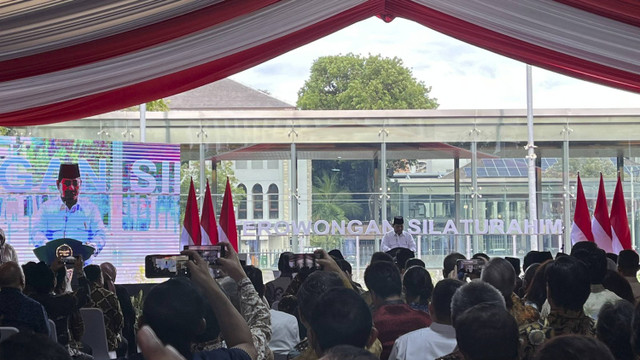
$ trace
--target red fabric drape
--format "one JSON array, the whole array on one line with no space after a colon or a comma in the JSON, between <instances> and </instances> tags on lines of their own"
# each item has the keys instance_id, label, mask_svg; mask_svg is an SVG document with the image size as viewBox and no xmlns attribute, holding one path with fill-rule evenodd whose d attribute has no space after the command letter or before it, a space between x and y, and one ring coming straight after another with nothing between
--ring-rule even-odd
<instances>
[{"instance_id":1,"label":"red fabric drape","mask_svg":"<svg viewBox=\"0 0 640 360\"><path fill-rule=\"evenodd\" d=\"M116 110L190 90L221 79L256 65L291 50L323 37L336 31L359 21L363 20L380 11L381 7L378 2L366 2L347 11L291 34L252 48L209 63L148 81L123 88L67 101L10 113L0 114L0 126L28 126L45 124L76 119Z\"/></svg>"},{"instance_id":2,"label":"red fabric drape","mask_svg":"<svg viewBox=\"0 0 640 360\"><path fill-rule=\"evenodd\" d=\"M228 0L185 15L134 30L103 38L93 41L89 44L80 44L60 49L11 60L0 62L0 81L6 81L43 74L75 67L129 53L181 37L189 34L221 23L239 16L242 16L281 0L255 0L251 1L237 0Z\"/></svg>"},{"instance_id":3,"label":"red fabric drape","mask_svg":"<svg viewBox=\"0 0 640 360\"><path fill-rule=\"evenodd\" d=\"M556 0L557 2L565 4L569 6L581 9L601 16L606 17L635 26L640 27L640 1L634 0L618 0L614 1L608 0Z\"/></svg>"},{"instance_id":4,"label":"red fabric drape","mask_svg":"<svg viewBox=\"0 0 640 360\"><path fill-rule=\"evenodd\" d=\"M409 0L398 0L387 6L395 15L415 21L423 25L463 41L511 58L533 65L570 76L634 92L640 93L640 75L612 68L578 58L524 42L461 20L415 3Z\"/></svg>"},{"instance_id":5,"label":"red fabric drape","mask_svg":"<svg viewBox=\"0 0 640 360\"><path fill-rule=\"evenodd\" d=\"M321 22L313 24L294 33L208 63L143 82L105 92L8 113L0 114L0 126L37 125L82 118L119 109L193 89L251 67L359 21L380 14L407 18L438 31L466 42L520 61L574 77L634 92L640 93L640 75L582 59L509 37L426 7L409 0L370 0ZM88 64L163 43L215 25L242 15L251 16L251 12L275 3L280 0L228 0L197 11L146 27L87 43L26 57L0 62L0 81L23 78ZM606 3L598 0L557 0L557 1L637 26L640 25L640 3L630 0Z\"/></svg>"}]
</instances>

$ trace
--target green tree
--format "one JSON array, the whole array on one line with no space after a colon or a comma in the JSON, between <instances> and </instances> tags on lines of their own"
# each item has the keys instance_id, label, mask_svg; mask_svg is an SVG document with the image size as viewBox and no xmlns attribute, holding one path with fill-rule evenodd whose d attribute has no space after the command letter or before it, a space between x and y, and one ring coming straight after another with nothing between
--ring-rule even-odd
<instances>
[{"instance_id":1,"label":"green tree","mask_svg":"<svg viewBox=\"0 0 640 360\"><path fill-rule=\"evenodd\" d=\"M385 58L379 55L365 57L351 54L321 57L314 61L309 78L298 92L297 108L313 110L364 110L387 109L432 109L438 107L437 99L430 97L431 87L427 87L425 83L414 78L411 70L403 65L403 61L397 57ZM353 194L359 211L355 212L344 211L346 215L363 220L375 219L372 193L377 191L374 187L375 166L372 160L354 160L344 161L314 160L312 164L312 173L314 181L314 188L321 184L315 183L326 173L332 171L340 173L336 177L339 186ZM396 160L388 162L388 169L405 170L407 166L416 162L415 160ZM313 211L326 204L314 202ZM336 209L326 209L328 213Z\"/></svg>"},{"instance_id":2,"label":"green tree","mask_svg":"<svg viewBox=\"0 0 640 360\"><path fill-rule=\"evenodd\" d=\"M375 199L372 195L374 184L374 160L313 160L312 164L313 186L322 188L317 182L326 174L330 174L334 177L338 187L343 190L349 192L350 196L350 209L344 212L348 219L357 219L364 221L374 219ZM312 209L325 204L314 201Z\"/></svg>"},{"instance_id":3,"label":"green tree","mask_svg":"<svg viewBox=\"0 0 640 360\"><path fill-rule=\"evenodd\" d=\"M157 99L146 103L146 110L149 111L157 111L166 112L170 110L168 103L163 99Z\"/></svg>"},{"instance_id":4,"label":"green tree","mask_svg":"<svg viewBox=\"0 0 640 360\"><path fill-rule=\"evenodd\" d=\"M325 172L315 177L313 181L313 197L312 218L314 222L318 220L325 220L330 223L335 220L339 223L343 220L349 220L348 214L356 213L360 210L358 206L352 202L352 194L344 188L340 186L338 179L338 174L331 174ZM340 237L335 235L325 236L312 235L310 239L311 246L316 247L321 247L329 249L338 247Z\"/></svg>"},{"instance_id":5,"label":"green tree","mask_svg":"<svg viewBox=\"0 0 640 360\"><path fill-rule=\"evenodd\" d=\"M168 102L163 99L158 99L146 103L146 111L155 111L166 112L170 110L168 103ZM133 106L123 109L126 111L139 111L140 107L138 106Z\"/></svg>"},{"instance_id":6,"label":"green tree","mask_svg":"<svg viewBox=\"0 0 640 360\"><path fill-rule=\"evenodd\" d=\"M216 193L214 196L214 204L216 213L219 213L225 190L227 177L229 177L234 205L236 208L240 202L246 200L246 193L241 189L237 187L239 181L235 175L231 161L221 161L217 167L217 182ZM193 179L196 191L196 195L200 198L199 190L200 184L200 168L199 161L182 162L181 169L181 191L181 224L184 217L184 211L189 192L190 180ZM213 174L212 170L210 166L205 166L205 178L209 180L210 186Z\"/></svg>"},{"instance_id":7,"label":"green tree","mask_svg":"<svg viewBox=\"0 0 640 360\"><path fill-rule=\"evenodd\" d=\"M574 178L579 173L582 179L593 178L599 178L601 172L605 178L615 178L617 173L617 169L613 162L608 158L573 158L569 160L569 174L570 178ZM558 161L545 171L545 176L555 177L561 177L563 166L562 161Z\"/></svg>"},{"instance_id":8,"label":"green tree","mask_svg":"<svg viewBox=\"0 0 640 360\"><path fill-rule=\"evenodd\" d=\"M406 68L400 58L384 58L379 55L364 57L350 53L346 55L329 56L317 58L312 65L310 77L298 92L297 107L304 110L366 110L389 109L432 109L438 107L437 99L430 97L431 88L414 78L410 69Z\"/></svg>"}]
</instances>

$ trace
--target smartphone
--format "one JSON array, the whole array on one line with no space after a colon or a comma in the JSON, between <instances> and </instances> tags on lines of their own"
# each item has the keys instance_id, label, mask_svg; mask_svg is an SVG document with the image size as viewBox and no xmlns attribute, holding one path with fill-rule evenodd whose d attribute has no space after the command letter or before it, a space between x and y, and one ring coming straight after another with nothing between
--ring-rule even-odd
<instances>
[{"instance_id":1,"label":"smartphone","mask_svg":"<svg viewBox=\"0 0 640 360\"><path fill-rule=\"evenodd\" d=\"M179 276L188 276L189 274L187 264L189 257L186 255L147 255L145 258L145 276L148 278L167 278Z\"/></svg>"},{"instance_id":2,"label":"smartphone","mask_svg":"<svg viewBox=\"0 0 640 360\"><path fill-rule=\"evenodd\" d=\"M62 264L69 265L74 265L76 261L76 258L72 256L69 256L65 257L60 257L60 260L64 263Z\"/></svg>"},{"instance_id":3,"label":"smartphone","mask_svg":"<svg viewBox=\"0 0 640 360\"><path fill-rule=\"evenodd\" d=\"M248 254L244 253L242 254L238 254L239 261L242 266L246 266L247 264L247 262Z\"/></svg>"},{"instance_id":4,"label":"smartphone","mask_svg":"<svg viewBox=\"0 0 640 360\"><path fill-rule=\"evenodd\" d=\"M225 247L218 245L185 245L183 250L191 250L195 251L206 261L211 265L218 265L218 259L226 257Z\"/></svg>"},{"instance_id":5,"label":"smartphone","mask_svg":"<svg viewBox=\"0 0 640 360\"><path fill-rule=\"evenodd\" d=\"M462 280L466 277L470 275L478 276L479 277L482 271L485 266L485 261L482 259L459 259L456 266L457 268L458 279Z\"/></svg>"},{"instance_id":6,"label":"smartphone","mask_svg":"<svg viewBox=\"0 0 640 360\"><path fill-rule=\"evenodd\" d=\"M316 261L316 257L314 253L306 253L302 254L293 254L293 256L289 258L289 266L293 272L299 272L303 268L308 268L312 269L317 267Z\"/></svg>"}]
</instances>

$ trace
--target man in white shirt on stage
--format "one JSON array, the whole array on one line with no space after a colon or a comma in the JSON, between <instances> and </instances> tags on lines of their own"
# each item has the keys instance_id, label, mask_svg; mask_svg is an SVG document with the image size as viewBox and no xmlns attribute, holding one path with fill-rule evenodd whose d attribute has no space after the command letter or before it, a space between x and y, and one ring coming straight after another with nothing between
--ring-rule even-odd
<instances>
[{"instance_id":1,"label":"man in white shirt on stage","mask_svg":"<svg viewBox=\"0 0 640 360\"><path fill-rule=\"evenodd\" d=\"M395 216L393 222L393 231L387 233L383 236L381 244L381 251L384 252L400 247L409 249L414 252L416 251L416 244L414 240L412 235L405 231L403 231L404 225L404 220L402 216Z\"/></svg>"}]
</instances>

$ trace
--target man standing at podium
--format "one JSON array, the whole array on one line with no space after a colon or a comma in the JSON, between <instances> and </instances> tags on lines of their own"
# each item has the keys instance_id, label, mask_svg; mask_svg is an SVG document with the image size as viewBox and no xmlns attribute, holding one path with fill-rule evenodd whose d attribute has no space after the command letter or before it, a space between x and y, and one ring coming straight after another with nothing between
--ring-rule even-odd
<instances>
[{"instance_id":1,"label":"man standing at podium","mask_svg":"<svg viewBox=\"0 0 640 360\"><path fill-rule=\"evenodd\" d=\"M79 197L82 182L78 164L61 164L56 184L61 196L52 198L43 203L35 217L31 238L37 248L49 241L61 238L71 238L94 247L96 256L102 250L106 242L105 226L97 206L85 199Z\"/></svg>"},{"instance_id":2,"label":"man standing at podium","mask_svg":"<svg viewBox=\"0 0 640 360\"><path fill-rule=\"evenodd\" d=\"M414 252L416 251L416 244L414 240L412 235L405 231L403 231L404 225L404 220L402 216L395 216L393 222L393 231L386 233L383 237L381 244L381 251L386 252L395 248L401 247L409 249Z\"/></svg>"}]
</instances>

